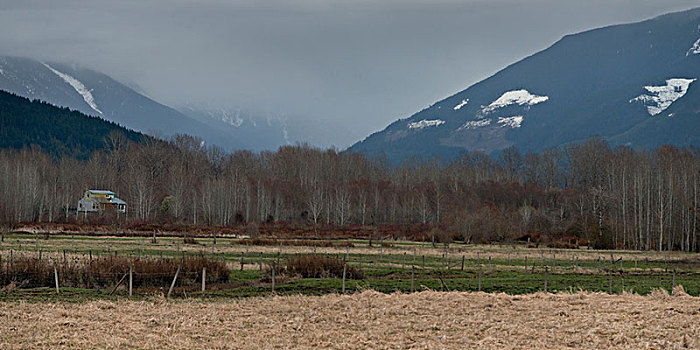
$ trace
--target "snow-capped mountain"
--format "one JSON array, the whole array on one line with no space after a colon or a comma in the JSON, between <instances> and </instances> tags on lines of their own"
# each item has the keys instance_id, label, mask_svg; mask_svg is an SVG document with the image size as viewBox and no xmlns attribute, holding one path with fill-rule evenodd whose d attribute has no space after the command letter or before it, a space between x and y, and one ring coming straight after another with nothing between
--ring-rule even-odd
<instances>
[{"instance_id":1,"label":"snow-capped mountain","mask_svg":"<svg viewBox=\"0 0 700 350\"><path fill-rule=\"evenodd\" d=\"M193 103L173 108L157 102L147 96L140 88L121 83L102 73L73 65L39 61L27 58L0 56L0 89L31 99L36 99L115 122L131 129L164 137L180 134L187 134L200 137L208 144L215 144L227 150L245 149L254 151L275 150L280 146L303 142L322 147L338 146L343 147L361 135L353 135L337 123L330 121L318 121L295 117L291 118L278 114L262 113L235 108L224 108L201 103ZM338 140L338 135L344 135L344 139Z\"/></svg>"},{"instance_id":2,"label":"snow-capped mountain","mask_svg":"<svg viewBox=\"0 0 700 350\"><path fill-rule=\"evenodd\" d=\"M436 155L451 157L461 152L478 150L490 153L512 146L525 150L538 151L601 135L614 145L626 145L636 148L652 148L664 144L700 146L700 7L692 10L669 14L638 23L611 26L566 36L548 48L507 67L494 75L407 118L394 122L385 129L352 146L349 150L371 154L383 154L396 161L415 155L429 156Z\"/></svg>"},{"instance_id":3,"label":"snow-capped mountain","mask_svg":"<svg viewBox=\"0 0 700 350\"><path fill-rule=\"evenodd\" d=\"M96 116L145 133L152 133L162 136L170 136L176 134L188 134L200 137L210 144L216 144L226 149L240 148L246 146L217 126L208 125L185 115L174 109L159 103L102 73L72 65L50 62L44 62L26 58L12 57L0 57L0 89L31 99L38 99L59 106L76 110L88 115Z\"/></svg>"},{"instance_id":4,"label":"snow-capped mountain","mask_svg":"<svg viewBox=\"0 0 700 350\"><path fill-rule=\"evenodd\" d=\"M202 103L193 103L176 108L182 113L203 123L224 131L240 143L245 145L245 149L257 151L268 150L275 150L281 146L299 143L305 143L319 147L344 146L338 142L344 142L338 139L338 135L343 135L350 141L353 136L340 123L330 120L311 120L297 117L291 118L283 114L252 111L240 108L215 106Z\"/></svg>"}]
</instances>

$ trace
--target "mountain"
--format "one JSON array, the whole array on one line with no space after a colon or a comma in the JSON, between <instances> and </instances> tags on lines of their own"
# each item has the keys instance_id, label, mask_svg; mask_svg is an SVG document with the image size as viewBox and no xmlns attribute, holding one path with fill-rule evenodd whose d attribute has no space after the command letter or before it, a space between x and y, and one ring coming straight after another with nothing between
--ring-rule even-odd
<instances>
[{"instance_id":1,"label":"mountain","mask_svg":"<svg viewBox=\"0 0 700 350\"><path fill-rule=\"evenodd\" d=\"M203 123L221 129L248 149L256 151L275 150L281 146L299 143L307 143L314 146L323 147L337 146L342 147L359 138L338 122L331 120L311 120L298 117L290 118L282 114L253 111L240 108L215 106L199 103L191 103L176 108L185 115Z\"/></svg>"},{"instance_id":2,"label":"mountain","mask_svg":"<svg viewBox=\"0 0 700 350\"><path fill-rule=\"evenodd\" d=\"M436 156L453 157L463 151L481 151L492 153L511 146L524 150L540 151L597 136L603 137L612 144L642 149L652 148L664 144L700 146L700 55L700 7L687 11L668 14L638 23L611 26L566 36L548 48L509 66L492 76L409 117L396 122L350 147L349 151L378 155L383 154L395 162L413 156Z\"/></svg>"},{"instance_id":3,"label":"mountain","mask_svg":"<svg viewBox=\"0 0 700 350\"><path fill-rule=\"evenodd\" d=\"M79 111L85 114L100 117L138 131L165 136L181 133L200 137L209 143L218 145L226 149L244 148L245 144L239 142L216 125L210 125L189 117L174 109L159 103L104 74L78 66L52 62L43 62L27 58L2 56L0 60L0 90L10 92L31 99L37 99L56 105Z\"/></svg>"},{"instance_id":4,"label":"mountain","mask_svg":"<svg viewBox=\"0 0 700 350\"><path fill-rule=\"evenodd\" d=\"M72 111L67 108L61 108L36 100L32 101L26 98L9 93L0 91L0 148L12 148L19 149L36 145L53 156L58 157L66 155L85 160L93 151L106 148L105 139L115 132L120 132L126 139L136 142L142 142L150 138L138 132L126 129L112 122L106 121L100 118L89 116L77 111Z\"/></svg>"}]
</instances>

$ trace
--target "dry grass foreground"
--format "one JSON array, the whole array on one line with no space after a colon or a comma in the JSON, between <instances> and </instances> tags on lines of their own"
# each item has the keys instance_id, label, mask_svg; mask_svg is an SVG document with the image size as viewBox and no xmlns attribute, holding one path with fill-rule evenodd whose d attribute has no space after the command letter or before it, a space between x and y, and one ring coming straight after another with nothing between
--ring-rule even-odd
<instances>
[{"instance_id":1,"label":"dry grass foreground","mask_svg":"<svg viewBox=\"0 0 700 350\"><path fill-rule=\"evenodd\" d=\"M426 291L412 294L383 294L371 291L348 295L265 297L213 302L190 300L169 303L162 300L135 302L125 301L115 302L101 301L82 303L0 303L0 348L214 348L239 348L248 349L271 348L476 348L480 349L585 348L700 348L700 298L690 297L679 288L675 297L659 291L648 296L589 293L536 294L521 296L497 294Z\"/></svg>"}]
</instances>

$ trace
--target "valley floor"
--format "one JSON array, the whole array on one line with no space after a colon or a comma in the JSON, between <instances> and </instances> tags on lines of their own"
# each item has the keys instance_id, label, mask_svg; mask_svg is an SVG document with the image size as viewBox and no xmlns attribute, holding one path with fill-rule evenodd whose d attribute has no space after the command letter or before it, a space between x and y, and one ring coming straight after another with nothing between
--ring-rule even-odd
<instances>
[{"instance_id":1,"label":"valley floor","mask_svg":"<svg viewBox=\"0 0 700 350\"><path fill-rule=\"evenodd\" d=\"M611 295L585 292L575 293L512 295L499 294L427 291L410 294L386 294L368 291L347 295L261 297L210 301L188 299L172 302L157 298L140 301L95 301L80 303L48 303L0 302L0 349L49 348L241 348L248 349L271 348L472 348L487 349L580 348L591 349L614 348L700 348L699 332L700 298L689 296L678 286L673 297L660 290L645 296L630 294Z\"/></svg>"}]
</instances>

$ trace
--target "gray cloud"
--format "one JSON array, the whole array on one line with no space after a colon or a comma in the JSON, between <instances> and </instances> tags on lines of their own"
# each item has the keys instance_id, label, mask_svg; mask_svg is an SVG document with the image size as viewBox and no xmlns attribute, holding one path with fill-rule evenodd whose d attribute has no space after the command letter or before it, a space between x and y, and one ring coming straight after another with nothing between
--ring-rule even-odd
<instances>
[{"instance_id":1,"label":"gray cloud","mask_svg":"<svg viewBox=\"0 0 700 350\"><path fill-rule=\"evenodd\" d=\"M657 1L637 0L465 0L388 0L206 1L164 0L76 1L30 0L21 2L0 0L0 54L74 62L94 68L123 80L137 83L156 99L167 104L176 105L186 102L203 102L287 115L292 121L297 118L330 120L341 126L337 145L342 147L379 129L397 118L405 117L435 101L459 91L519 59L547 47L564 35L601 26L640 20L667 12L700 6L700 1L676 0Z\"/></svg>"}]
</instances>

